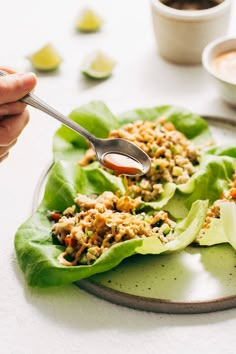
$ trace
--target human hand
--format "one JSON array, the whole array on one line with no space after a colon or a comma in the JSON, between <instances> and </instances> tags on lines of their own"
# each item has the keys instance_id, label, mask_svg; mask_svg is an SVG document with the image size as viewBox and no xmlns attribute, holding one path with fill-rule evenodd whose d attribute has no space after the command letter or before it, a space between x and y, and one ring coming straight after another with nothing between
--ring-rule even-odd
<instances>
[{"instance_id":1,"label":"human hand","mask_svg":"<svg viewBox=\"0 0 236 354\"><path fill-rule=\"evenodd\" d=\"M4 67L0 67L0 69L5 71L9 73L10 75L0 77L0 162L4 160L8 156L10 148L15 145L18 137L28 122L29 120L29 114L25 103L18 101L35 87L37 81L36 76L32 73L16 73L12 70L8 68Z\"/></svg>"}]
</instances>

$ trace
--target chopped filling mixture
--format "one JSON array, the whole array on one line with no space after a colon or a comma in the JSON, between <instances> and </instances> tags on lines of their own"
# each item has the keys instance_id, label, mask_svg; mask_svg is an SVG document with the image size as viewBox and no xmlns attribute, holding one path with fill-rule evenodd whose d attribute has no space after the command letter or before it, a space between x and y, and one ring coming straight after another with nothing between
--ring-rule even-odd
<instances>
[{"instance_id":1,"label":"chopped filling mixture","mask_svg":"<svg viewBox=\"0 0 236 354\"><path fill-rule=\"evenodd\" d=\"M194 173L199 162L200 156L200 148L196 148L182 133L177 130L172 123L169 122L163 117L155 122L147 121L138 121L128 124L120 129L111 131L108 138L122 138L133 142L149 155L151 162L151 168L147 174L143 176L127 177L127 189L128 195L132 198L140 197L146 202L157 199L159 195L163 192L163 182L172 182L178 184L186 183ZM79 163L82 167L95 160L95 154L92 149L88 149L83 159Z\"/></svg>"},{"instance_id":2,"label":"chopped filling mixture","mask_svg":"<svg viewBox=\"0 0 236 354\"><path fill-rule=\"evenodd\" d=\"M55 222L52 227L52 235L55 240L66 247L65 251L58 258L60 263L67 266L74 266L80 264L92 264L100 257L105 250L118 243L129 240L154 236L159 238L164 244L174 239L173 233L176 225L174 221L170 220L167 213L163 211L157 211L150 215L143 213L135 214L136 210L141 202L140 198L133 199L128 196L119 197L111 192L105 192L96 198L89 197L79 194L75 200L76 204L66 210L61 214L54 211L50 213L50 218ZM80 211L76 213L76 205L78 206Z\"/></svg>"},{"instance_id":3,"label":"chopped filling mixture","mask_svg":"<svg viewBox=\"0 0 236 354\"><path fill-rule=\"evenodd\" d=\"M236 203L236 173L234 173L232 181L229 181L229 190L228 190L223 193L222 194L219 199L215 201L211 207L209 207L207 213L205 221L202 228L202 236L204 235L204 231L210 227L212 219L215 218L220 218L220 207L221 203L226 202L224 201L230 202L228 201Z\"/></svg>"}]
</instances>

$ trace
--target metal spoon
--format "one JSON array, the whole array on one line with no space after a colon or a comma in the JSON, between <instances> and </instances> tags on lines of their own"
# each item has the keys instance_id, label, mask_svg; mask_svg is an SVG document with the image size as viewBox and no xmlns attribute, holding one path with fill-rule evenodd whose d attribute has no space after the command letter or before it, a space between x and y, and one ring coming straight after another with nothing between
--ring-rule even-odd
<instances>
[{"instance_id":1,"label":"metal spoon","mask_svg":"<svg viewBox=\"0 0 236 354\"><path fill-rule=\"evenodd\" d=\"M19 100L50 115L84 137L90 142L96 153L97 158L100 163L106 167L113 170L117 173L127 175L141 175L145 174L149 171L151 164L149 156L142 150L134 144L124 139L117 138L107 139L101 139L94 136L84 128L64 115L57 111L32 93L29 93L21 99ZM8 75L9 74L1 70L0 71L0 76Z\"/></svg>"}]
</instances>

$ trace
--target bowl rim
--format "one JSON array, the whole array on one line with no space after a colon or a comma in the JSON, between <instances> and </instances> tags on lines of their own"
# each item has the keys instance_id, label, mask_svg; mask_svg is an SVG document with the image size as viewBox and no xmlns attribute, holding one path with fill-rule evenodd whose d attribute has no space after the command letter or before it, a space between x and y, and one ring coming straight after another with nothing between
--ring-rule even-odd
<instances>
[{"instance_id":1,"label":"bowl rim","mask_svg":"<svg viewBox=\"0 0 236 354\"><path fill-rule=\"evenodd\" d=\"M225 36L216 39L209 43L204 49L202 55L202 64L206 71L219 80L225 83L235 86L236 84L227 80L224 79L219 75L215 72L210 62L212 58L211 57L212 52L216 47L220 48L222 45L222 52L220 53L224 53L231 50L235 50L236 52L236 36ZM224 44L228 42L232 42L232 48L227 50L223 49L223 44Z\"/></svg>"},{"instance_id":2,"label":"bowl rim","mask_svg":"<svg viewBox=\"0 0 236 354\"><path fill-rule=\"evenodd\" d=\"M208 20L208 19L213 17L219 15L219 13L223 12L232 5L232 0L223 0L223 2L213 7L208 9L198 10L190 10L190 11L175 9L168 6L161 2L161 0L151 0L152 8L154 11L158 11L161 15L170 17L171 18L182 20Z\"/></svg>"}]
</instances>

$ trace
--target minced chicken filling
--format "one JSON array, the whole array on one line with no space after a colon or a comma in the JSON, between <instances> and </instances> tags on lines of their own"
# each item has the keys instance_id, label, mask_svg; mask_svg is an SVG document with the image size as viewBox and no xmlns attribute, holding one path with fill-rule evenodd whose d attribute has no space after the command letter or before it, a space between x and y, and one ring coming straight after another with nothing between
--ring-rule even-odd
<instances>
[{"instance_id":1,"label":"minced chicken filling","mask_svg":"<svg viewBox=\"0 0 236 354\"><path fill-rule=\"evenodd\" d=\"M186 183L195 171L195 166L199 164L200 152L200 148L196 148L182 133L175 129L174 125L162 117L155 122L147 121L138 121L128 124L120 129L111 131L108 138L122 138L133 142L148 154L151 160L151 168L147 174L143 176L127 177L127 189L128 195L132 198L141 197L145 202L155 200L163 191L163 182L172 182L178 184ZM82 167L95 160L95 154L92 149L88 149L83 159L79 163Z\"/></svg>"},{"instance_id":2,"label":"minced chicken filling","mask_svg":"<svg viewBox=\"0 0 236 354\"><path fill-rule=\"evenodd\" d=\"M204 230L208 229L210 227L212 219L215 218L220 218L220 206L224 201L236 203L236 173L234 173L232 181L229 181L229 190L228 190L223 193L222 194L219 199L214 202L210 208L209 206L207 213L205 221L202 228L202 235L204 235Z\"/></svg>"},{"instance_id":3,"label":"minced chicken filling","mask_svg":"<svg viewBox=\"0 0 236 354\"><path fill-rule=\"evenodd\" d=\"M62 214L55 212L51 212L51 219L55 221L52 227L52 235L59 243L66 246L65 251L59 257L59 262L64 265L73 266L80 264L92 264L102 253L113 245L128 240L154 236L160 239L164 244L174 239L173 232L176 225L174 221L170 220L167 213L163 211L157 211L150 215L144 213L134 214L141 202L140 198L133 199L128 196L119 197L111 192L105 192L97 198L88 197L80 194L76 197L75 202L81 211L76 212L76 205L66 209Z\"/></svg>"}]
</instances>

